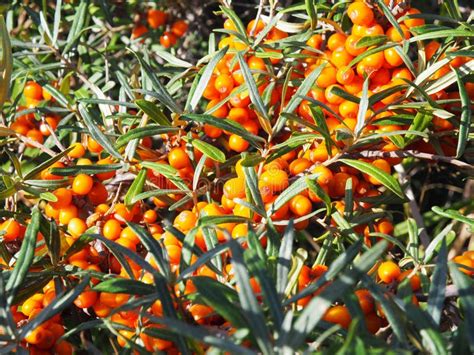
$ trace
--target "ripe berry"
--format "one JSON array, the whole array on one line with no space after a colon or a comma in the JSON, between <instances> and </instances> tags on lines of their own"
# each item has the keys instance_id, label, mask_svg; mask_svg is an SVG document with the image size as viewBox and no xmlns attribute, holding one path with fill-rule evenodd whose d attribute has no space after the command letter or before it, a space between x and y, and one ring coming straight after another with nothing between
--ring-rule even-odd
<instances>
[{"instance_id":1,"label":"ripe berry","mask_svg":"<svg viewBox=\"0 0 474 355\"><path fill-rule=\"evenodd\" d=\"M93 186L93 179L89 175L83 174L78 174L74 179L72 185L72 189L75 194L80 195L87 195L91 190Z\"/></svg>"},{"instance_id":2,"label":"ripe berry","mask_svg":"<svg viewBox=\"0 0 474 355\"><path fill-rule=\"evenodd\" d=\"M169 164L174 168L177 169L181 169L186 167L190 165L190 161L189 157L183 148L177 147L179 148L174 148L169 152L168 157Z\"/></svg>"},{"instance_id":3,"label":"ripe berry","mask_svg":"<svg viewBox=\"0 0 474 355\"><path fill-rule=\"evenodd\" d=\"M150 9L147 13L147 21L149 26L153 29L157 29L162 26L166 24L166 20L167 16L165 12L160 10L154 9Z\"/></svg>"},{"instance_id":4,"label":"ripe berry","mask_svg":"<svg viewBox=\"0 0 474 355\"><path fill-rule=\"evenodd\" d=\"M364 25L366 26L371 24L374 20L374 16L373 12L365 3L361 2L354 2L348 7L347 13L352 22L357 25Z\"/></svg>"},{"instance_id":5,"label":"ripe berry","mask_svg":"<svg viewBox=\"0 0 474 355\"><path fill-rule=\"evenodd\" d=\"M328 309L323 318L324 321L336 324L338 324L343 328L347 329L349 326L351 322L351 316L346 306L338 305L332 307Z\"/></svg>"},{"instance_id":6,"label":"ripe berry","mask_svg":"<svg viewBox=\"0 0 474 355\"><path fill-rule=\"evenodd\" d=\"M386 261L381 264L378 268L377 272L380 280L383 282L388 284L398 279L398 278L401 274L401 271L398 265L392 261Z\"/></svg>"}]
</instances>

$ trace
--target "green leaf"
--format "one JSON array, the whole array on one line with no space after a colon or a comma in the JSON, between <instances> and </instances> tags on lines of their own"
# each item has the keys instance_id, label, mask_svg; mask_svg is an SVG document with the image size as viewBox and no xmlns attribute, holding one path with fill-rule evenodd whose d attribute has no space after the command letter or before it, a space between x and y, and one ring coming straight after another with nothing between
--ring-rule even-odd
<instances>
[{"instance_id":1,"label":"green leaf","mask_svg":"<svg viewBox=\"0 0 474 355\"><path fill-rule=\"evenodd\" d=\"M460 222L467 224L472 228L474 228L474 220L461 214L459 211L450 209L444 210L437 206L435 206L431 208L432 211L439 215L447 218L451 220L453 219Z\"/></svg>"},{"instance_id":2,"label":"green leaf","mask_svg":"<svg viewBox=\"0 0 474 355\"><path fill-rule=\"evenodd\" d=\"M134 223L127 222L127 224L138 237L143 245L153 257L155 261L159 268L159 270L165 277L165 278L169 279L171 274L170 269L170 265L166 262L163 249L156 239L149 234L145 229Z\"/></svg>"},{"instance_id":3,"label":"green leaf","mask_svg":"<svg viewBox=\"0 0 474 355\"><path fill-rule=\"evenodd\" d=\"M314 0L305 0L305 8L308 15L310 19L311 23L311 29L315 29L317 25L318 20L317 18L317 14L316 7L313 1Z\"/></svg>"},{"instance_id":4,"label":"green leaf","mask_svg":"<svg viewBox=\"0 0 474 355\"><path fill-rule=\"evenodd\" d=\"M287 284L289 272L291 267L291 257L293 249L293 244L295 233L294 229L293 220L290 220L289 224L285 230L279 252L277 265L277 269L276 286L278 294L283 297Z\"/></svg>"},{"instance_id":5,"label":"green leaf","mask_svg":"<svg viewBox=\"0 0 474 355\"><path fill-rule=\"evenodd\" d=\"M115 149L113 145L107 136L102 132L93 119L90 113L84 104L81 103L78 105L79 111L90 134L92 138L96 141L111 155L119 160L123 160L123 159L119 152Z\"/></svg>"},{"instance_id":6,"label":"green leaf","mask_svg":"<svg viewBox=\"0 0 474 355\"><path fill-rule=\"evenodd\" d=\"M215 161L220 162L222 163L226 161L226 159L225 155L221 150L214 146L206 142L197 139L193 139L192 138L191 143L195 148L201 152L206 156Z\"/></svg>"},{"instance_id":7,"label":"green leaf","mask_svg":"<svg viewBox=\"0 0 474 355\"><path fill-rule=\"evenodd\" d=\"M445 297L446 283L448 275L447 252L446 241L443 239L441 248L438 257L433 275L431 279L431 285L429 291L427 312L430 314L435 324L439 326L441 319Z\"/></svg>"},{"instance_id":8,"label":"green leaf","mask_svg":"<svg viewBox=\"0 0 474 355\"><path fill-rule=\"evenodd\" d=\"M155 288L151 285L147 284L137 280L120 278L114 278L102 282L94 286L93 290L98 292L117 293L124 293L132 295L137 295L142 296L151 294L155 292Z\"/></svg>"},{"instance_id":9,"label":"green leaf","mask_svg":"<svg viewBox=\"0 0 474 355\"><path fill-rule=\"evenodd\" d=\"M88 6L88 2L80 2L79 6L76 7L76 11L73 22L69 30L68 36L66 42L66 44L63 50L63 55L69 52L73 48L74 48L76 44L79 39L83 29L86 17L86 13Z\"/></svg>"},{"instance_id":10,"label":"green leaf","mask_svg":"<svg viewBox=\"0 0 474 355\"><path fill-rule=\"evenodd\" d=\"M127 207L127 208L131 208L134 204L133 200L136 196L142 192L147 176L147 169L146 168L140 170L133 182L129 188L124 198L124 201Z\"/></svg>"},{"instance_id":11,"label":"green leaf","mask_svg":"<svg viewBox=\"0 0 474 355\"><path fill-rule=\"evenodd\" d=\"M431 113L421 110L420 109L414 118L414 119L408 130L411 131L415 131L423 133L428 127L433 119L433 115ZM412 143L417 136L413 134L409 134L407 133L404 137L404 146L408 146L411 142Z\"/></svg>"},{"instance_id":12,"label":"green leaf","mask_svg":"<svg viewBox=\"0 0 474 355\"><path fill-rule=\"evenodd\" d=\"M182 190L176 189L156 189L154 190L146 191L136 195L131 201L132 205L138 201L150 198L151 197L161 196L165 196L171 194L183 193L182 192ZM170 200L173 201L175 200Z\"/></svg>"},{"instance_id":13,"label":"green leaf","mask_svg":"<svg viewBox=\"0 0 474 355\"><path fill-rule=\"evenodd\" d=\"M25 278L28 273L34 257L37 237L40 227L41 213L36 205L32 210L32 215L31 220L26 229L25 236L23 240L19 254L16 260L15 265L9 277L6 285L7 301L10 306L16 293L21 286Z\"/></svg>"},{"instance_id":14,"label":"green leaf","mask_svg":"<svg viewBox=\"0 0 474 355\"><path fill-rule=\"evenodd\" d=\"M116 171L122 167L122 165L117 163L118 164L88 165L78 165L70 167L64 168L51 168L50 172L55 175L62 176L72 176L80 174L86 174L91 175L108 172Z\"/></svg>"},{"instance_id":15,"label":"green leaf","mask_svg":"<svg viewBox=\"0 0 474 355\"><path fill-rule=\"evenodd\" d=\"M264 217L265 213L265 207L260 191L258 187L258 179L257 174L254 167L242 166L245 178L245 183L251 198L251 200L255 206L258 214Z\"/></svg>"},{"instance_id":16,"label":"green leaf","mask_svg":"<svg viewBox=\"0 0 474 355\"><path fill-rule=\"evenodd\" d=\"M250 98L258 114L264 118L265 120L269 121L269 116L266 108L258 91L256 83L249 68L247 63L242 56L241 52L237 52L237 57L240 65L240 69L244 77L249 93Z\"/></svg>"},{"instance_id":17,"label":"green leaf","mask_svg":"<svg viewBox=\"0 0 474 355\"><path fill-rule=\"evenodd\" d=\"M11 77L13 66L13 57L11 48L11 44L8 30L6 26L4 16L0 13L0 22L1 48L1 57L0 68L1 72L0 79L0 109L2 109L4 104L8 97L9 92L11 83Z\"/></svg>"},{"instance_id":18,"label":"green leaf","mask_svg":"<svg viewBox=\"0 0 474 355\"><path fill-rule=\"evenodd\" d=\"M198 293L198 300L204 301L204 303L212 308L226 320L227 320L237 328L248 328L248 322L242 315L242 310L235 305L238 301L238 295L235 290L209 277L197 276L192 278L193 283L197 289Z\"/></svg>"},{"instance_id":19,"label":"green leaf","mask_svg":"<svg viewBox=\"0 0 474 355\"><path fill-rule=\"evenodd\" d=\"M458 141L456 153L456 157L459 158L463 155L469 137L469 133L471 125L471 117L472 115L470 98L464 85L460 72L456 69L456 77L461 100L462 109L459 130L458 137Z\"/></svg>"},{"instance_id":20,"label":"green leaf","mask_svg":"<svg viewBox=\"0 0 474 355\"><path fill-rule=\"evenodd\" d=\"M268 306L269 310L277 329L283 321L284 315L281 305L281 299L278 295L275 285L274 280L269 273L268 268L263 259L259 257L258 252L253 249L247 249L244 255L246 264L248 267L251 274L256 277L260 287L264 303Z\"/></svg>"},{"instance_id":21,"label":"green leaf","mask_svg":"<svg viewBox=\"0 0 474 355\"><path fill-rule=\"evenodd\" d=\"M167 126L163 126L151 124L144 127L140 127L129 130L128 132L122 135L116 140L115 144L117 148L119 148L125 145L129 142L135 139L140 139L146 137L150 137L167 133L173 133L179 131L179 128L175 127Z\"/></svg>"},{"instance_id":22,"label":"green leaf","mask_svg":"<svg viewBox=\"0 0 474 355\"><path fill-rule=\"evenodd\" d=\"M199 81L197 85L188 97L189 102L186 103L185 108L186 111L194 111L198 104L201 99L204 92L211 79L213 72L217 64L224 56L228 49L228 47L226 47L213 54L213 57L205 67L200 78L198 75Z\"/></svg>"},{"instance_id":23,"label":"green leaf","mask_svg":"<svg viewBox=\"0 0 474 355\"><path fill-rule=\"evenodd\" d=\"M186 114L180 117L188 121L193 121L211 125L220 129L231 132L241 137L246 140L252 145L259 148L258 142L264 143L266 141L261 137L257 136L250 133L246 130L238 123L231 120L225 120L217 118L211 115L197 114Z\"/></svg>"},{"instance_id":24,"label":"green leaf","mask_svg":"<svg viewBox=\"0 0 474 355\"><path fill-rule=\"evenodd\" d=\"M295 196L303 191L307 188L307 176L302 176L283 191L281 193L275 200L267 212L267 216L269 217L272 215L282 207ZM314 173L310 178L318 177Z\"/></svg>"},{"instance_id":25,"label":"green leaf","mask_svg":"<svg viewBox=\"0 0 474 355\"><path fill-rule=\"evenodd\" d=\"M146 168L149 168L157 172L162 175L168 179L179 189L183 191L189 191L189 189L185 182L178 176L178 171L169 165L160 163L145 161L141 165Z\"/></svg>"},{"instance_id":26,"label":"green leaf","mask_svg":"<svg viewBox=\"0 0 474 355\"><path fill-rule=\"evenodd\" d=\"M470 351L474 353L474 295L472 291L474 288L474 284L473 280L460 271L456 265L452 263L449 264L450 274L452 279L458 290L460 302L463 308L466 327L467 332L466 337L468 339Z\"/></svg>"},{"instance_id":27,"label":"green leaf","mask_svg":"<svg viewBox=\"0 0 474 355\"><path fill-rule=\"evenodd\" d=\"M182 110L163 85L155 74L155 72L147 62L143 59L141 55L137 53L132 51L132 52L137 58L142 68L142 72L143 76L151 82L151 83L156 95L162 104L164 104L171 112L176 113L181 113Z\"/></svg>"},{"instance_id":28,"label":"green leaf","mask_svg":"<svg viewBox=\"0 0 474 355\"><path fill-rule=\"evenodd\" d=\"M407 41L410 43L431 39L440 39L448 37L463 38L468 37L466 38L474 37L474 31L465 30L459 29L451 29L453 30L448 30L434 31L416 36L412 37Z\"/></svg>"},{"instance_id":29,"label":"green leaf","mask_svg":"<svg viewBox=\"0 0 474 355\"><path fill-rule=\"evenodd\" d=\"M243 312L249 323L251 333L252 333L263 354L272 354L273 352L271 346L269 329L268 328L261 308L257 300L253 290L250 284L250 277L245 264L241 247L236 241L231 240L230 245L232 252L232 264L236 281L239 289L238 293Z\"/></svg>"},{"instance_id":30,"label":"green leaf","mask_svg":"<svg viewBox=\"0 0 474 355\"><path fill-rule=\"evenodd\" d=\"M323 64L314 69L304 80L291 98L286 106L283 111L285 113L292 113L298 106L314 84L317 79L326 65Z\"/></svg>"},{"instance_id":31,"label":"green leaf","mask_svg":"<svg viewBox=\"0 0 474 355\"><path fill-rule=\"evenodd\" d=\"M369 106L368 89L369 81L369 77L368 77L364 79L362 94L360 101L357 117L357 121L355 129L355 132L356 136L359 136L361 132L365 125L367 111Z\"/></svg>"},{"instance_id":32,"label":"green leaf","mask_svg":"<svg viewBox=\"0 0 474 355\"><path fill-rule=\"evenodd\" d=\"M361 161L348 159L340 159L340 161L367 174L376 179L384 186L391 191L401 198L406 199L403 191L398 181L394 177L379 169L369 163Z\"/></svg>"},{"instance_id":33,"label":"green leaf","mask_svg":"<svg viewBox=\"0 0 474 355\"><path fill-rule=\"evenodd\" d=\"M231 19L237 30L241 35L243 37L247 40L247 44L248 43L247 34L246 28L245 27L240 19L240 18L233 10L229 8L224 6L220 6L221 11L230 19Z\"/></svg>"},{"instance_id":34,"label":"green leaf","mask_svg":"<svg viewBox=\"0 0 474 355\"><path fill-rule=\"evenodd\" d=\"M140 99L135 101L136 105L146 114L159 125L167 127L171 126L171 123L158 106L152 102L144 99ZM148 127L140 127L143 128L150 128ZM139 128L132 130L132 131L136 130ZM127 134L129 133L131 132L127 132Z\"/></svg>"},{"instance_id":35,"label":"green leaf","mask_svg":"<svg viewBox=\"0 0 474 355\"><path fill-rule=\"evenodd\" d=\"M378 46L387 42L389 38L385 35L376 35L374 36L365 36L359 39L356 44L355 48L361 48L374 46Z\"/></svg>"},{"instance_id":36,"label":"green leaf","mask_svg":"<svg viewBox=\"0 0 474 355\"><path fill-rule=\"evenodd\" d=\"M70 152L73 148L74 147L70 147L51 158L40 164L31 170L24 176L24 180L29 180L35 177L44 170L48 168L56 162L60 160Z\"/></svg>"}]
</instances>

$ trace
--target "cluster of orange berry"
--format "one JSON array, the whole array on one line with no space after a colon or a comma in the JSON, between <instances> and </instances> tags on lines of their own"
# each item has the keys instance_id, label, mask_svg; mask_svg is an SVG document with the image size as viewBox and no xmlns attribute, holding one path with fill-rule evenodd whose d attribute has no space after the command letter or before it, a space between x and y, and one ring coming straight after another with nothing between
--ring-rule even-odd
<instances>
[{"instance_id":1,"label":"cluster of orange berry","mask_svg":"<svg viewBox=\"0 0 474 355\"><path fill-rule=\"evenodd\" d=\"M363 212L371 209L370 199L382 195L382 183L372 176L344 164L334 163L330 160L353 143L360 104L348 97L362 98L364 83L368 79L367 97L407 83L413 76L397 49L390 48L366 56L354 66L350 64L357 56L374 48L357 46L361 38L384 35L397 44L411 37L411 28L425 24L423 19L409 18L400 23L401 33L394 27L376 23L375 8L359 1L348 6L348 15L353 23L351 33L313 34L308 40L292 71L290 82L299 83L324 64L318 78L296 110L299 122L287 123L293 131L314 132L314 101L323 105L322 115L334 143L329 146L320 137L256 167L258 189L267 215L260 215L249 207L244 157L240 158L232 169L225 172L233 175L220 188L212 190L208 201L191 200L178 208L173 218L173 227L184 234L191 231L203 216L242 216L257 224L271 219L281 231L291 218L296 220L295 229L302 230L308 228L313 213L324 200L322 194L306 188L275 209L275 203L284 190L302 175L315 174L317 184L342 216L346 211ZM179 271L184 241L169 231L165 231L159 221L160 213L169 207L169 199L179 202L184 193L168 194L165 199L153 198L153 209L143 201L128 207L118 196L112 200L107 182L115 177L115 170L88 175L81 173L67 179L51 172L51 168L114 164L114 159L106 155L102 146L89 136L84 142L73 143L66 158L40 173L43 180L66 180L63 186L53 190L55 200L42 205L45 215L61 227L62 250L69 248L90 228L95 228L100 235L134 252L145 253L140 237L126 222L137 223L164 246L173 272ZM258 92L262 95L271 89L268 102L275 120L297 92L297 83L286 86L281 82L274 82L274 89L270 87L274 72L284 64L277 43L289 36L274 26L263 39L264 50L274 55L265 60L260 52L252 50L236 36L225 36L219 43L219 48L230 48L217 64L203 95L207 102L206 110L218 119L235 121L251 134L267 137L269 133L263 119L252 105L242 69L236 57L236 51L245 51L244 60L256 79ZM159 326L139 316L139 309L112 312L127 302L131 295L101 292L88 288L74 302L75 306L101 318L110 317L113 322L133 329ZM147 151L152 150L151 137L142 139L137 152L143 160L151 160L175 170L178 176L190 187L196 170L192 160L199 161L203 153L194 148L191 158L181 133L162 135L165 155L148 159ZM125 278L132 277L112 254L91 243L62 261L82 270L116 275ZM59 353L71 353L70 345L63 341L55 344L64 330L59 315L38 327L25 339L32 351L51 349ZM387 133L409 129L407 125L383 124L376 121L395 115L386 106L403 101L404 88L369 106L363 133ZM197 290L189 279L184 290L176 288L175 295L182 298L184 311L198 324L228 326L210 307L188 300L186 296ZM227 158L252 151L249 141L240 136L206 123L202 130L207 139L225 147ZM39 126L33 115L22 115L11 126L16 132L40 143L57 125L59 118L47 117ZM141 342L148 351L178 352L171 341L149 336L144 332L121 329L117 338L118 344L124 347L131 341ZM12 310L18 323L33 317L55 297L54 284L50 283L40 292ZM386 284L403 281L408 276L413 292L420 289L420 277L412 270L402 271L396 263L387 260L376 269L379 281ZM385 324L385 316L368 290L355 291L370 332L375 333ZM218 242L248 237L248 223L219 223L215 231ZM355 231L365 236L366 244L370 245L372 231L388 235L393 233L393 223L385 217L369 224L355 226ZM301 291L328 271L324 264L311 267L304 265L299 276L297 288ZM324 320L347 328L352 320L347 306L339 304L332 306L324 316ZM28 82L24 91L27 108L36 107L41 100L51 100L51 96L36 83ZM159 38L163 47L172 47L188 28L185 21L177 21ZM1 223L2 239L7 241L21 240L26 228L12 218ZM177 184L158 171L149 169L146 181L160 189L175 189ZM167 24L167 15L162 10L148 10L147 19L150 28L159 29ZM392 165L400 162L399 158L363 159L379 170L391 174ZM148 284L154 283L153 276L132 260L126 258L136 279ZM387 135L371 148L389 152L401 149ZM447 74L450 68L462 65L469 58L458 57L434 74L433 80ZM195 245L203 251L209 250L205 230L200 227L195 236ZM265 29L265 23L261 20L249 22L247 34L254 38ZM290 139L291 131L285 130L274 137L268 151ZM474 265L473 252L467 252L453 260L471 269ZM435 117L432 126L433 130L450 130L454 125L449 121ZM426 59L431 61L441 44L432 40L425 47ZM227 263L222 276L230 285L234 275L227 253L222 259ZM193 274L218 279L218 275L208 266L202 265ZM354 206L345 206L346 185L351 180ZM155 301L149 310L153 316L163 316L161 301ZM459 92L440 92L434 94L433 98L459 98ZM149 31L145 25L136 25L132 38L137 38ZM203 172L214 171L217 163L207 157ZM298 301L298 306L303 307L322 289ZM237 31L235 24L229 18L224 25L225 30ZM258 282L252 278L251 285L258 297L261 292ZM158 270L157 261L147 254L147 261ZM428 144L417 142L421 150L433 149ZM415 9L410 9L399 16L420 13ZM454 111L458 108L447 103L444 109ZM470 96L474 97L473 85L467 87ZM268 241L264 235L260 240L264 247ZM93 277L92 285L101 282ZM340 131L350 131L341 137ZM470 269L460 269L471 275Z\"/></svg>"},{"instance_id":2,"label":"cluster of orange berry","mask_svg":"<svg viewBox=\"0 0 474 355\"><path fill-rule=\"evenodd\" d=\"M25 85L23 93L24 106L19 106L18 109L19 115L14 122L11 123L10 128L17 133L27 137L30 140L42 144L46 138L50 136L56 129L61 118L60 116L52 113L44 116L39 120L36 119L34 113L21 114L22 111L33 109L39 106L43 101L50 102L54 102L54 99L46 88L33 81L29 81ZM27 143L27 146L32 147L34 143Z\"/></svg>"},{"instance_id":3,"label":"cluster of orange berry","mask_svg":"<svg viewBox=\"0 0 474 355\"><path fill-rule=\"evenodd\" d=\"M65 329L62 323L61 316L57 314L31 331L26 337L23 342L27 347L30 354L40 355L47 354L57 354L64 355L73 354L73 347L68 341L62 340L58 340L65 334ZM21 325L36 317L41 311L55 300L56 295L54 282L50 281L43 289L43 293L37 293L27 299L19 306L13 306L11 310L14 319L17 324Z\"/></svg>"},{"instance_id":4,"label":"cluster of orange berry","mask_svg":"<svg viewBox=\"0 0 474 355\"><path fill-rule=\"evenodd\" d=\"M186 21L182 20L177 20L168 25L169 29L165 29L168 23L169 17L167 13L158 9L149 9L147 12L147 18L146 20L149 28L142 24L136 24L132 32L132 40L143 36L148 33L150 27L153 30L164 29L164 32L160 36L160 43L163 47L168 48L173 47L177 42L188 30L188 25Z\"/></svg>"}]
</instances>

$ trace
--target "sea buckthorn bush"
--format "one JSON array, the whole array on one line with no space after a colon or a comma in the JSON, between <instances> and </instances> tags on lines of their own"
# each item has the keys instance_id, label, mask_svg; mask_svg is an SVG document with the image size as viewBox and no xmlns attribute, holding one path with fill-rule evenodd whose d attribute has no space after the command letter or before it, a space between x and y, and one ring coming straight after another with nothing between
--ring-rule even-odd
<instances>
[{"instance_id":1,"label":"sea buckthorn bush","mask_svg":"<svg viewBox=\"0 0 474 355\"><path fill-rule=\"evenodd\" d=\"M239 354L348 353L405 353L462 354L474 352L474 235L472 116L474 96L474 28L469 7L447 0L432 13L425 2L391 0L218 2L61 1L13 2L0 6L0 107L0 345L2 353L58 354L105 353L234 353Z\"/></svg>"}]
</instances>

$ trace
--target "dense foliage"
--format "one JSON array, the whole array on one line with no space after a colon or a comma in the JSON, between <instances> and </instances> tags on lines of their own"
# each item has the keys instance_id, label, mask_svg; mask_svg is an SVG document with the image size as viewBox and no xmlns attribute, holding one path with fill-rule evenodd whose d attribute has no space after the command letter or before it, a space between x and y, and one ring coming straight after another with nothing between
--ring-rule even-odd
<instances>
[{"instance_id":1,"label":"dense foliage","mask_svg":"<svg viewBox=\"0 0 474 355\"><path fill-rule=\"evenodd\" d=\"M472 103L474 99L473 14L453 0L445 0L436 14L430 14L405 1L392 0L279 2L275 0L241 3L230 1L17 1L1 6L0 106L0 351L39 354L104 353L284 353L406 353L461 354L474 352L474 276Z\"/></svg>"}]
</instances>

